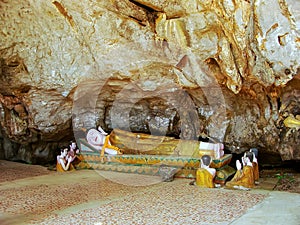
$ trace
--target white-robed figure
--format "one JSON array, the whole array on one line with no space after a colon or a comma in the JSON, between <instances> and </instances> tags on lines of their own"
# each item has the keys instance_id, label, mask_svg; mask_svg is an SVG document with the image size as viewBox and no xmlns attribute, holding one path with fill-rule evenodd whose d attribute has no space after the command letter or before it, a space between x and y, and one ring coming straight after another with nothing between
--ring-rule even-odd
<instances>
[{"instance_id":1,"label":"white-robed figure","mask_svg":"<svg viewBox=\"0 0 300 225\"><path fill-rule=\"evenodd\" d=\"M110 142L108 133L106 133L99 125L98 130L93 128L88 130L87 134L86 135L86 139L89 144L97 150L101 151L101 156L103 156L104 152L108 154L113 155L121 154L120 150L118 147L112 146Z\"/></svg>"}]
</instances>

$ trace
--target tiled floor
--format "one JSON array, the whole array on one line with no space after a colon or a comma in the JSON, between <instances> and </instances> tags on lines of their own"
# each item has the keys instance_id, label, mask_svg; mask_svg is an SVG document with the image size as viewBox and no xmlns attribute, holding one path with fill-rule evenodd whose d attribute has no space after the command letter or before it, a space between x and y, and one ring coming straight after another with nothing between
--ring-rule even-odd
<instances>
[{"instance_id":1,"label":"tiled floor","mask_svg":"<svg viewBox=\"0 0 300 225\"><path fill-rule=\"evenodd\" d=\"M215 190L201 189L194 186L189 186L182 180L175 180L173 184L169 183L141 191L134 194L111 200L107 202L99 201L95 207L74 212L67 214L56 215L51 218L46 218L41 224L52 224L58 221L61 224L68 224L71 222L77 224L93 224L97 223L104 224L209 224L228 223L245 213L248 208L253 206L262 200L266 196L259 194L253 194L249 192L236 192L224 190Z\"/></svg>"},{"instance_id":2,"label":"tiled floor","mask_svg":"<svg viewBox=\"0 0 300 225\"><path fill-rule=\"evenodd\" d=\"M0 160L0 183L7 181L11 181L28 177L32 177L37 176L49 174L52 173L46 167L42 167L38 165L30 165L21 163L17 163L3 160Z\"/></svg>"},{"instance_id":3,"label":"tiled floor","mask_svg":"<svg viewBox=\"0 0 300 225\"><path fill-rule=\"evenodd\" d=\"M220 189L207 189L189 185L190 179L176 179L172 182L163 182L157 177L109 172L98 172L91 170L81 170L63 174L53 171L49 171L42 167L20 164L0 160L0 175L2 179L0 183L0 224L108 224L223 224L229 224L244 214L249 209L258 204L267 197L268 193L259 193L251 191L243 191ZM15 168L13 173L2 172L8 168ZM41 172L29 175L31 170Z\"/></svg>"}]
</instances>

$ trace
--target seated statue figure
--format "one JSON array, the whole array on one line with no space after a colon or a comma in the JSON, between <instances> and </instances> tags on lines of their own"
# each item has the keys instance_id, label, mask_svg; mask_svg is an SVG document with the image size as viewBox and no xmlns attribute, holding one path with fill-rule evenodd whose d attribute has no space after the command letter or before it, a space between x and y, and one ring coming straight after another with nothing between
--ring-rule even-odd
<instances>
[{"instance_id":1,"label":"seated statue figure","mask_svg":"<svg viewBox=\"0 0 300 225\"><path fill-rule=\"evenodd\" d=\"M249 158L250 154L248 154L243 157L242 158L243 165L244 165L242 169L242 165L239 160L236 160L236 166L237 170L234 176L230 181L226 183L226 187L238 189L247 190L254 187L254 178L253 167L251 162ZM251 155L253 155L252 152Z\"/></svg>"},{"instance_id":2,"label":"seated statue figure","mask_svg":"<svg viewBox=\"0 0 300 225\"><path fill-rule=\"evenodd\" d=\"M67 156L67 157L71 157L73 158L73 162L74 160L77 156L78 152L79 154L79 149L77 147L76 142L72 141L71 141L69 145L69 150Z\"/></svg>"},{"instance_id":3,"label":"seated statue figure","mask_svg":"<svg viewBox=\"0 0 300 225\"><path fill-rule=\"evenodd\" d=\"M75 166L83 160L82 154L81 156L80 153L79 155L80 151L77 147L77 145L75 141L71 141L69 145L69 150L66 157L66 159L67 161L70 156L72 160L71 162L73 166Z\"/></svg>"},{"instance_id":4,"label":"seated statue figure","mask_svg":"<svg viewBox=\"0 0 300 225\"><path fill-rule=\"evenodd\" d=\"M216 169L212 168L209 167L212 161L212 158L208 155L203 155L201 158L201 168L198 169L196 173L196 184L201 187L203 187L214 188L215 186L213 181L216 174Z\"/></svg>"},{"instance_id":5,"label":"seated statue figure","mask_svg":"<svg viewBox=\"0 0 300 225\"><path fill-rule=\"evenodd\" d=\"M61 150L61 154L57 156L57 160L56 169L58 172L62 172L74 170L75 169L71 163L73 159L72 157L67 157L68 151L68 150L69 149L65 148Z\"/></svg>"}]
</instances>

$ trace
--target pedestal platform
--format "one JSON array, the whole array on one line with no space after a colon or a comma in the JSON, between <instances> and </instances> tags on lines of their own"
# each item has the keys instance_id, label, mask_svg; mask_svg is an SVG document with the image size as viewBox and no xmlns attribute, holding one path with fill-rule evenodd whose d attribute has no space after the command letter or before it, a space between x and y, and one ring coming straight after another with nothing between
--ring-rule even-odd
<instances>
[{"instance_id":1,"label":"pedestal platform","mask_svg":"<svg viewBox=\"0 0 300 225\"><path fill-rule=\"evenodd\" d=\"M161 176L163 170L165 171L169 169L170 175L175 177L196 179L196 170L200 167L200 157L190 156L164 155L132 155L128 154L118 155L109 155L105 154L101 159L100 152L93 149L84 141L80 141L81 157L83 160L78 164L77 168L82 169L91 169L129 173L134 173L157 176ZM234 174L235 170L227 164L231 162L232 154L225 154L221 159L213 159L211 167L216 168L217 172L215 183L224 184L227 178Z\"/></svg>"}]
</instances>

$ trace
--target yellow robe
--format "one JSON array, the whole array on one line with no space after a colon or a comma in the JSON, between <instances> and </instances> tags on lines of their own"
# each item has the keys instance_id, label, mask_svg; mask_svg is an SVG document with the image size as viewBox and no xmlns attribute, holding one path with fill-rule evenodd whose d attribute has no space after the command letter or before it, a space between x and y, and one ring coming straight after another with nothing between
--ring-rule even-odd
<instances>
[{"instance_id":1,"label":"yellow robe","mask_svg":"<svg viewBox=\"0 0 300 225\"><path fill-rule=\"evenodd\" d=\"M201 187L203 187L214 188L214 184L213 181L214 177L210 172L203 168L199 168L196 173L196 184Z\"/></svg>"},{"instance_id":2,"label":"yellow robe","mask_svg":"<svg viewBox=\"0 0 300 225\"><path fill-rule=\"evenodd\" d=\"M246 188L253 188L254 186L254 178L253 167L251 166L244 166L242 170L238 170L232 179L232 180L226 183L226 186L232 188L235 186L242 186Z\"/></svg>"},{"instance_id":3,"label":"yellow robe","mask_svg":"<svg viewBox=\"0 0 300 225\"><path fill-rule=\"evenodd\" d=\"M107 135L105 139L104 145L102 147L101 154L100 152L100 157L103 158L105 150L105 148L109 148L117 151L119 155L120 153L121 155L121 152L119 148L110 144L110 135Z\"/></svg>"},{"instance_id":4,"label":"yellow robe","mask_svg":"<svg viewBox=\"0 0 300 225\"><path fill-rule=\"evenodd\" d=\"M65 171L67 170L64 170L61 164L57 161L56 167L56 171L59 172L67 172ZM67 171L69 171L75 170L74 166L71 164L70 163L69 169Z\"/></svg>"},{"instance_id":5,"label":"yellow robe","mask_svg":"<svg viewBox=\"0 0 300 225\"><path fill-rule=\"evenodd\" d=\"M253 166L254 181L258 181L259 179L259 170L258 163L254 162L252 162Z\"/></svg>"}]
</instances>

